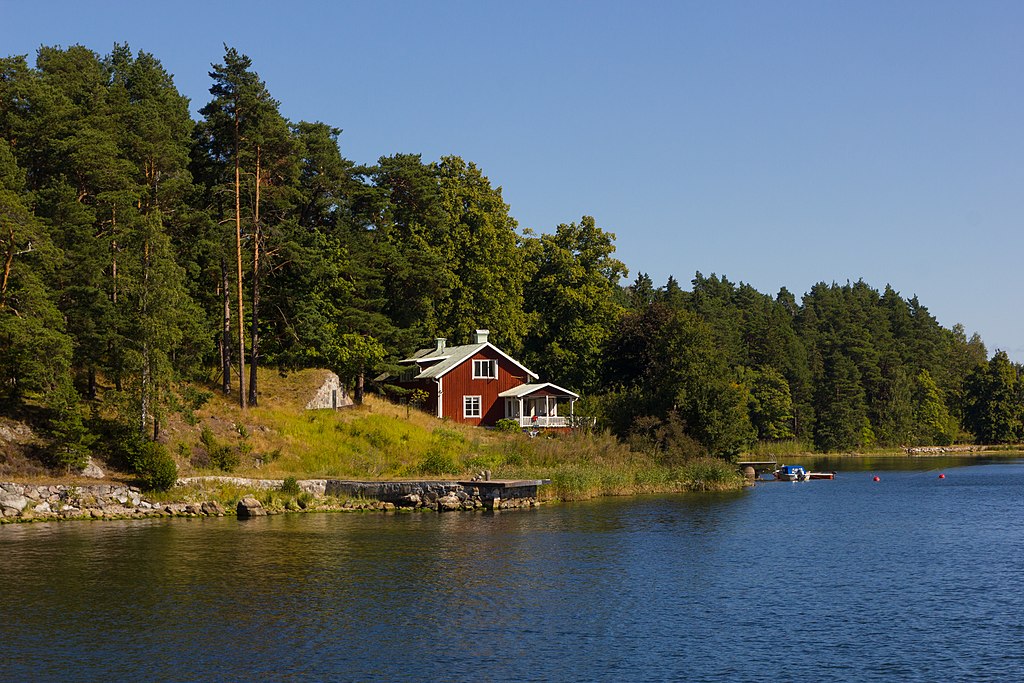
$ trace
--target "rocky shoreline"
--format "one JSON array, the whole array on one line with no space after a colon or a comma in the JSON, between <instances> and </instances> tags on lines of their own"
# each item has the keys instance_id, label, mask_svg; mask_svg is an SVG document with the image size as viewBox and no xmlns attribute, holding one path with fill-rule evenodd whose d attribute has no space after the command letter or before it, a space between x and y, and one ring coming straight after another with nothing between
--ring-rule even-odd
<instances>
[{"instance_id":1,"label":"rocky shoreline","mask_svg":"<svg viewBox=\"0 0 1024 683\"><path fill-rule=\"evenodd\" d=\"M171 502L156 501L134 486L115 484L61 485L0 482L0 523L96 519L137 519L167 517L237 516L241 519L285 512L325 512L421 510L441 512L535 507L538 503L535 487L528 487L512 496L497 499L486 487L448 481L364 482L318 479L297 481L299 496L282 493L283 480L220 477L194 477L179 480L178 487L182 500ZM223 484L249 491L226 501L220 500L212 489Z\"/></svg>"},{"instance_id":2,"label":"rocky shoreline","mask_svg":"<svg viewBox=\"0 0 1024 683\"><path fill-rule=\"evenodd\" d=\"M938 455L968 453L978 453L985 450L985 446L971 445L952 445L948 446L928 446L908 447L904 449L907 455Z\"/></svg>"}]
</instances>

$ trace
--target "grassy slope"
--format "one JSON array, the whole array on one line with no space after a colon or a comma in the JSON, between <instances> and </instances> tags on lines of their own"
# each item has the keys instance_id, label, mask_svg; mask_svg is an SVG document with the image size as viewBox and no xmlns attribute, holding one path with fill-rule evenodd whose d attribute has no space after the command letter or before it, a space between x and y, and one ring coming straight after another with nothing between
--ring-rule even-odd
<instances>
[{"instance_id":1,"label":"grassy slope","mask_svg":"<svg viewBox=\"0 0 1024 683\"><path fill-rule=\"evenodd\" d=\"M323 379L323 371L305 371L284 376L270 369L260 374L261 404L244 412L228 398L217 393L196 415L200 423L190 426L178 417L168 426L169 448L178 461L183 476L222 473L202 466L204 449L199 437L203 424L210 428L221 442L241 450L241 460L233 475L259 477L386 479L470 476L482 470L490 470L493 478L550 478L553 485L541 489L546 497L569 499L697 488L732 488L737 485L728 466L722 471L706 464L680 469L660 466L645 455L635 453L608 435L564 435L551 438L509 434L456 424L369 395L363 406L333 411L307 411L303 408Z\"/></svg>"},{"instance_id":2,"label":"grassy slope","mask_svg":"<svg viewBox=\"0 0 1024 683\"><path fill-rule=\"evenodd\" d=\"M339 478L365 480L468 477L489 469L493 478L552 479L552 485L541 487L542 497L569 500L596 496L699 489L732 489L742 485L731 466L718 460L692 462L680 467L661 466L646 455L633 452L608 434L590 434L529 437L523 434L509 434L440 420L421 411L396 405L370 395L363 406L337 410L306 411L304 407L322 383L326 371L307 370L284 375L273 369L260 370L260 405L242 411L234 400L209 387L192 387L211 396L198 410L171 413L161 431L161 439L179 466L179 476L222 475L278 479ZM47 446L45 437L35 434L17 443L6 437L26 426L9 416L0 417L0 480L75 484L96 483L75 475L59 476L41 465ZM237 462L228 472L215 467L201 438L204 430L213 435L215 446L231 453ZM93 455L112 481L130 481L132 476L116 471L101 451Z\"/></svg>"}]
</instances>

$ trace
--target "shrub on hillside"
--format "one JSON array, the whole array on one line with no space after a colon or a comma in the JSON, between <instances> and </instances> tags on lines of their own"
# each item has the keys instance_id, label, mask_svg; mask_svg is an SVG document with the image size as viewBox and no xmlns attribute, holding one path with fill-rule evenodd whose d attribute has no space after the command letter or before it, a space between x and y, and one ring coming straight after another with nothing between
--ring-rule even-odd
<instances>
[{"instance_id":1,"label":"shrub on hillside","mask_svg":"<svg viewBox=\"0 0 1024 683\"><path fill-rule=\"evenodd\" d=\"M178 472L177 464L163 445L156 442L145 441L140 447L134 458L134 471L141 487L147 490L165 491L174 486L177 480Z\"/></svg>"}]
</instances>

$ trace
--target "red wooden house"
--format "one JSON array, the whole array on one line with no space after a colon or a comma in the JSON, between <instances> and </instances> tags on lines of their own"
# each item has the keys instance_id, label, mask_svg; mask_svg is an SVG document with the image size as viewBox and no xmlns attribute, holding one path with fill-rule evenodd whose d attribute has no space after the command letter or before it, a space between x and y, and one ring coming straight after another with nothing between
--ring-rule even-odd
<instances>
[{"instance_id":1,"label":"red wooden house","mask_svg":"<svg viewBox=\"0 0 1024 683\"><path fill-rule=\"evenodd\" d=\"M488 341L488 330L477 330L472 344L448 347L444 338L435 339L435 348L421 349L400 363L409 367L394 383L405 388L424 390L429 396L425 408L439 417L478 426L489 426L504 418L518 419L522 427L569 427L578 395L550 383L537 383L538 376Z\"/></svg>"}]
</instances>

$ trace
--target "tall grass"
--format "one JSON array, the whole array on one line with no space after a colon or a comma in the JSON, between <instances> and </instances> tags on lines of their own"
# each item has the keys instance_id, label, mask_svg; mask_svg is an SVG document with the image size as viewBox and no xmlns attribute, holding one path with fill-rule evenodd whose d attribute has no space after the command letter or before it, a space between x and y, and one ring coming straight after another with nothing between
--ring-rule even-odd
<instances>
[{"instance_id":1,"label":"tall grass","mask_svg":"<svg viewBox=\"0 0 1024 683\"><path fill-rule=\"evenodd\" d=\"M511 478L551 478L551 486L542 487L540 494L544 499L579 500L600 496L623 495L684 490L688 483L679 477L681 472L660 464L649 455L632 451L608 433L584 435L571 435L554 438L541 438L530 440L520 436L520 442L512 441L499 450L507 459L497 470L501 475ZM726 471L734 469L730 464L718 460ZM732 486L739 486L743 483L737 474ZM516 463L507 463L510 456Z\"/></svg>"},{"instance_id":2,"label":"tall grass","mask_svg":"<svg viewBox=\"0 0 1024 683\"><path fill-rule=\"evenodd\" d=\"M742 482L742 478L734 465L720 459L711 457L701 457L689 461L682 465L674 478L681 483L684 489L691 491L718 491L735 489Z\"/></svg>"}]
</instances>

